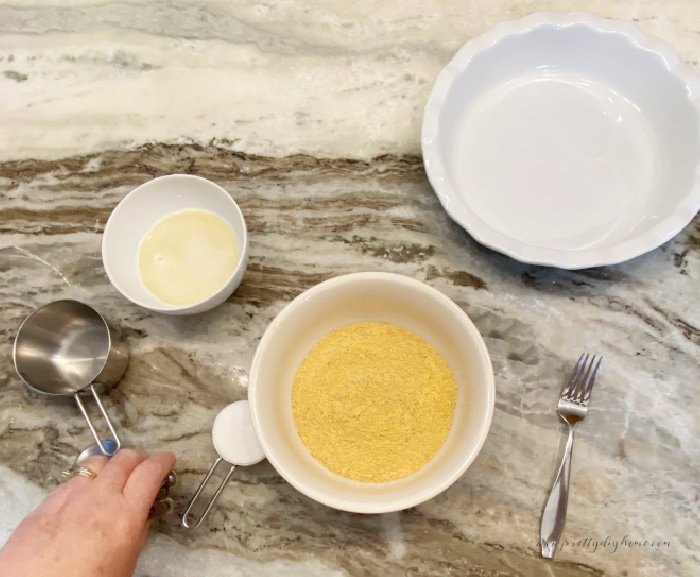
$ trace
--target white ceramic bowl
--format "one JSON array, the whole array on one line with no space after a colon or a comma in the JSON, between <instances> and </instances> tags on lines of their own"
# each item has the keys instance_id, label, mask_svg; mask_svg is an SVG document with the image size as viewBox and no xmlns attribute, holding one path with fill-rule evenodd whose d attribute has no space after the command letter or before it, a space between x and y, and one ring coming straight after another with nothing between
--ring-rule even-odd
<instances>
[{"instance_id":1,"label":"white ceramic bowl","mask_svg":"<svg viewBox=\"0 0 700 577\"><path fill-rule=\"evenodd\" d=\"M169 314L190 314L206 311L224 302L239 285L246 270L248 255L248 241L246 225L241 210L226 190L202 177L184 174L173 174L159 177L147 182L128 193L112 212L105 227L102 244L102 255L104 267L112 285L128 299L138 305L157 312ZM165 216L186 209L200 209L209 211L226 220L231 227L241 248L241 257L238 265L222 288L202 301L189 306L174 306L160 301L143 286L138 269L138 254L141 241L152 227Z\"/></svg>"},{"instance_id":2,"label":"white ceramic bowl","mask_svg":"<svg viewBox=\"0 0 700 577\"><path fill-rule=\"evenodd\" d=\"M489 356L481 336L464 311L442 293L416 280L396 274L380 273L357 273L333 278L314 287L297 297L271 323L264 334L252 363L248 394L253 424L266 456L282 477L307 496L336 509L361 513L382 513L411 507L442 492L464 473L483 445L489 429L494 405L494 380ZM313 458L301 442L294 424L291 403L291 390L297 369L314 344L332 330L351 323L370 320L393 323L409 329L431 343L449 363L458 385L457 401L452 428L444 445L430 462L413 475L389 483L366 483L349 480L331 472Z\"/></svg>"},{"instance_id":3,"label":"white ceramic bowl","mask_svg":"<svg viewBox=\"0 0 700 577\"><path fill-rule=\"evenodd\" d=\"M572 269L616 263L643 254L673 237L692 219L700 207L700 81L666 44L643 34L636 26L585 14L535 14L521 20L503 23L465 45L437 78L425 110L422 129L422 149L427 174L444 208L478 241L520 261Z\"/></svg>"}]
</instances>

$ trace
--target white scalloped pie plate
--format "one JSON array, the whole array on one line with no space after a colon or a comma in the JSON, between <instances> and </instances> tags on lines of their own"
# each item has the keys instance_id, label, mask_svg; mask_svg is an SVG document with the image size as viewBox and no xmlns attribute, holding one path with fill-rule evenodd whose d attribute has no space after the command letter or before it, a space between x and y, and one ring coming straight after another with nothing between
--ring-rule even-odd
<instances>
[{"instance_id":1,"label":"white scalloped pie plate","mask_svg":"<svg viewBox=\"0 0 700 577\"><path fill-rule=\"evenodd\" d=\"M422 151L428 177L446 211L479 242L520 261L574 270L616 263L647 253L674 236L690 222L700 207L700 81L667 45L642 33L635 26L587 14L538 14L517 21L505 22L465 44L437 78L425 110L422 128Z\"/></svg>"}]
</instances>

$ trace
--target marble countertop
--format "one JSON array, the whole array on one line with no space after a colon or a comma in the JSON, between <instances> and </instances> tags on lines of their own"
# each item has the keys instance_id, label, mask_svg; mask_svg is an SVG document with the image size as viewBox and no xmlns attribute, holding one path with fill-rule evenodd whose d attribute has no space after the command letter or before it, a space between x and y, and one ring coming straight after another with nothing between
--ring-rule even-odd
<instances>
[{"instance_id":1,"label":"marble countertop","mask_svg":"<svg viewBox=\"0 0 700 577\"><path fill-rule=\"evenodd\" d=\"M536 11L586 9L631 21L672 44L684 60L700 72L700 9L692 1L478 2L271 2L66 2L0 2L0 522L0 543L53 485L77 452L90 443L86 425L72 404L29 395L13 372L10 349L18 323L33 307L65 296L87 300L125 331L132 356L128 373L104 400L128 443L177 453L179 504L191 494L215 455L209 437L213 417L226 403L246 396L247 370L264 328L292 297L325 278L354 271L381 270L410 275L443 291L468 313L483 334L493 361L498 392L491 433L477 461L447 492L413 509L391 515L365 516L337 512L301 496L265 463L237 471L205 529L185 533L171 517L157 526L137 572L138 577L325 575L516 576L695 576L700 572L699 505L700 427L696 414L700 401L700 219L696 218L678 237L649 254L615 267L569 272L521 264L481 247L445 215L427 181L419 157L419 121L434 76L465 41L501 20ZM156 316L125 301L108 283L100 258L101 231L111 210L130 189L156 175L175 172L200 174L226 187L241 206L251 230L250 265L241 288L214 311L187 318ZM538 557L539 518L565 432L554 411L560 385L579 353L590 350L607 357L588 418L578 433L564 546L553 564Z\"/></svg>"}]
</instances>

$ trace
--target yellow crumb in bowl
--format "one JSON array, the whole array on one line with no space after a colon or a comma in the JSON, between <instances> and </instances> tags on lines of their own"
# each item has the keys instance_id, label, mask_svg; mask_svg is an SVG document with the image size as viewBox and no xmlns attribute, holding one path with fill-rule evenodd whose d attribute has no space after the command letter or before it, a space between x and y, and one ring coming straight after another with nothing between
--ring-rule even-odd
<instances>
[{"instance_id":1,"label":"yellow crumb in bowl","mask_svg":"<svg viewBox=\"0 0 700 577\"><path fill-rule=\"evenodd\" d=\"M368 482L386 482L402 478L416 472L434 456L445 441L451 427L456 401L457 386L448 364L435 348L414 333L395 325L377 322L362 322L348 325L331 332L316 344L302 362L296 374L292 391L293 416L300 438L313 457L334 473L353 480Z\"/></svg>"}]
</instances>

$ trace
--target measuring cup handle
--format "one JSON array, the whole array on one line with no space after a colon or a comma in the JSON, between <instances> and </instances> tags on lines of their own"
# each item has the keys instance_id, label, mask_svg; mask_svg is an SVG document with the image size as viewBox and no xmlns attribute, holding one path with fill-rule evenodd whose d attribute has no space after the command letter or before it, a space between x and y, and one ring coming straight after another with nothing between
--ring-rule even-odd
<instances>
[{"instance_id":1,"label":"measuring cup handle","mask_svg":"<svg viewBox=\"0 0 700 577\"><path fill-rule=\"evenodd\" d=\"M105 456L110 456L118 451L121 445L120 441L117 434L94 386L90 384L90 390L108 428L115 445L114 450L109 451L101 440L81 399L79 393L75 393L74 396L77 406L85 419L92 434L100 449Z\"/></svg>"},{"instance_id":2,"label":"measuring cup handle","mask_svg":"<svg viewBox=\"0 0 700 577\"><path fill-rule=\"evenodd\" d=\"M200 517L191 522L189 518L193 507L198 498L214 472L218 465L223 461L223 457L218 457L211 466L208 472L190 501L187 508L182 517L181 525L188 529L196 529L205 519L229 480L236 466L232 464L227 474L216 490Z\"/></svg>"}]
</instances>

